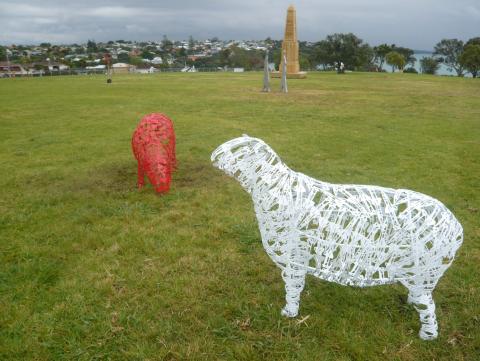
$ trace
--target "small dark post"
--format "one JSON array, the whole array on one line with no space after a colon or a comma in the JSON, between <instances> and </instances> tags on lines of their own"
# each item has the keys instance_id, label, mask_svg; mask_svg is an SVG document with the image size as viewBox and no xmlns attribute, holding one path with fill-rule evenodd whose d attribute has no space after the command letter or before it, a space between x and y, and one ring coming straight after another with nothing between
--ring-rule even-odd
<instances>
[{"instance_id":1,"label":"small dark post","mask_svg":"<svg viewBox=\"0 0 480 361\"><path fill-rule=\"evenodd\" d=\"M286 53L284 50L283 55L283 59L281 79L281 91L285 93L288 93L287 80L287 60Z\"/></svg>"},{"instance_id":2,"label":"small dark post","mask_svg":"<svg viewBox=\"0 0 480 361\"><path fill-rule=\"evenodd\" d=\"M107 69L107 82L108 84L112 83L112 66L111 68L112 57L110 53L105 53L104 56L104 61L106 65Z\"/></svg>"},{"instance_id":3,"label":"small dark post","mask_svg":"<svg viewBox=\"0 0 480 361\"><path fill-rule=\"evenodd\" d=\"M265 54L264 67L263 89L262 92L269 92L271 91L270 86L270 76L268 64L268 49Z\"/></svg>"}]
</instances>

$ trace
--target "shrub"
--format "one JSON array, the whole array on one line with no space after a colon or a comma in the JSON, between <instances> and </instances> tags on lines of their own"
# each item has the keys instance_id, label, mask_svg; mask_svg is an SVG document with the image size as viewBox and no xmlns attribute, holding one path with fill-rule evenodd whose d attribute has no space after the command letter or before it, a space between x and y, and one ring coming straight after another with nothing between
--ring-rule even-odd
<instances>
[{"instance_id":1,"label":"shrub","mask_svg":"<svg viewBox=\"0 0 480 361\"><path fill-rule=\"evenodd\" d=\"M418 72L415 68L411 67L408 68L403 70L404 73L411 73L418 74Z\"/></svg>"},{"instance_id":2,"label":"shrub","mask_svg":"<svg viewBox=\"0 0 480 361\"><path fill-rule=\"evenodd\" d=\"M421 69L422 73L427 74L436 74L440 66L439 61L433 57L425 57L420 60Z\"/></svg>"},{"instance_id":3,"label":"shrub","mask_svg":"<svg viewBox=\"0 0 480 361\"><path fill-rule=\"evenodd\" d=\"M397 69L403 69L406 63L405 57L401 54L395 51L392 51L387 54L386 55L386 61L388 64L392 66L392 72L394 72L396 68Z\"/></svg>"},{"instance_id":4,"label":"shrub","mask_svg":"<svg viewBox=\"0 0 480 361\"><path fill-rule=\"evenodd\" d=\"M473 78L476 78L480 69L480 45L476 45L472 43L466 46L464 51L460 57L460 61L463 66L472 74Z\"/></svg>"}]
</instances>

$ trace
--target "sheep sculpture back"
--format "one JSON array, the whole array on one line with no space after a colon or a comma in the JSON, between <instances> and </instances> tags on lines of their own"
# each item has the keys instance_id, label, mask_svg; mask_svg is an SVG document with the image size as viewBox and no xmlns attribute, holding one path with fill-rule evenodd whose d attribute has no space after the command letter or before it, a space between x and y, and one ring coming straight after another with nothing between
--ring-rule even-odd
<instances>
[{"instance_id":1,"label":"sheep sculpture back","mask_svg":"<svg viewBox=\"0 0 480 361\"><path fill-rule=\"evenodd\" d=\"M322 279L344 285L363 287L400 282L409 290L408 302L413 304L419 314L421 325L419 337L426 340L437 338L438 329L432 292L441 276L451 264L463 238L463 228L450 211L440 202L426 195L409 190L384 188L379 186L333 184L319 181L288 168L268 145L261 140L244 135L224 143L213 152L211 158L214 165L239 181L242 186L252 197L264 248L269 256L282 271L286 292L286 304L282 311L283 316L294 317L298 314L300 295L304 287L306 273Z\"/></svg>"},{"instance_id":2,"label":"sheep sculpture back","mask_svg":"<svg viewBox=\"0 0 480 361\"><path fill-rule=\"evenodd\" d=\"M143 187L145 184L144 176L146 175L158 193L168 192L170 188L172 173L176 166L175 145L175 135L172 121L166 115L159 113L153 113L143 117L133 134L132 141L132 147L134 155L138 163L138 179L137 183L139 188Z\"/></svg>"}]
</instances>

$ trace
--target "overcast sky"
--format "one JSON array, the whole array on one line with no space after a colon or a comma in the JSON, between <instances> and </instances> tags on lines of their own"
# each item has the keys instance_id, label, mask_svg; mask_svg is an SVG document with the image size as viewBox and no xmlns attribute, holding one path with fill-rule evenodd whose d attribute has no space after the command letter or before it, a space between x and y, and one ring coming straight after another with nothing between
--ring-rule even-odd
<instances>
[{"instance_id":1,"label":"overcast sky","mask_svg":"<svg viewBox=\"0 0 480 361\"><path fill-rule=\"evenodd\" d=\"M196 39L204 39L216 36L222 39L264 39L269 36L275 39L282 39L286 10L289 4L295 4L297 11L298 36L300 40L317 41L332 33L339 32L352 32L372 45L391 43L416 49L431 49L441 38L457 38L465 40L480 35L480 0L337 0L333 1L315 0L290 1L286 0L173 0L169 1L159 0L78 0L74 1L30 0L0 0L0 44L34 44L42 42L61 43L83 43L90 39L98 41L123 39L128 40L161 40L164 34L175 40L187 39L191 35Z\"/></svg>"}]
</instances>

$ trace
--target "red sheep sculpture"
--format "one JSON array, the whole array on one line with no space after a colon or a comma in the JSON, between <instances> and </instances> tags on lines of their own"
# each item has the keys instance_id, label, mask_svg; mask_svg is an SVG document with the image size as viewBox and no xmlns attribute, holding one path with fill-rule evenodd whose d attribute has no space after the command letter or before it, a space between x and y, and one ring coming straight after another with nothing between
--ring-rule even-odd
<instances>
[{"instance_id":1,"label":"red sheep sculpture","mask_svg":"<svg viewBox=\"0 0 480 361\"><path fill-rule=\"evenodd\" d=\"M165 193L169 191L172 173L176 166L175 145L175 135L172 121L166 115L159 113L153 113L143 117L133 134L132 141L132 147L134 155L138 162L138 187L141 188L145 185L144 177L145 173L158 194L159 193Z\"/></svg>"}]
</instances>

